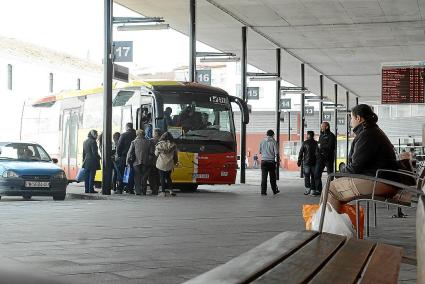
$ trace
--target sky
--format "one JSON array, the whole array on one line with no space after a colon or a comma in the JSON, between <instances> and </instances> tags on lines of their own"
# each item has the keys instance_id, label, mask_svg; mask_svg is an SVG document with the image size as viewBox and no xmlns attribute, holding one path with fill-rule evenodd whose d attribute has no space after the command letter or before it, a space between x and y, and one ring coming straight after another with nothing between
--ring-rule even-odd
<instances>
[{"instance_id":1,"label":"sky","mask_svg":"<svg viewBox=\"0 0 425 284\"><path fill-rule=\"evenodd\" d=\"M77 57L90 60L102 65L103 51L104 18L103 0L0 0L0 36L13 38L34 44ZM132 40L134 49L133 58L134 63L119 63L130 68L130 72L135 69L140 73L149 73L157 71L171 71L177 67L188 65L189 59L189 40L187 36L171 29L166 30L122 32L113 31L113 40ZM113 12L116 17L141 16L119 5L114 5ZM14 106L11 101L6 110L1 110L1 116L8 116L4 111L17 114L22 107L22 101L17 101ZM214 49L198 42L196 51L215 51ZM8 131L2 131L0 126L0 132L4 133ZM9 124L9 128L15 127Z\"/></svg>"},{"instance_id":2,"label":"sky","mask_svg":"<svg viewBox=\"0 0 425 284\"><path fill-rule=\"evenodd\" d=\"M103 0L75 0L71 1L61 0L0 0L0 35L18 39L82 58L91 60L101 64L103 56ZM188 64L189 53L188 49L189 43L186 36L174 30L121 32L114 31L113 36L114 40L134 40L134 62L139 62L129 66L149 69L154 66L161 70L170 70L177 66ZM141 16L119 5L114 5L113 12L115 16ZM198 43L197 48L203 51L212 50L205 45Z\"/></svg>"}]
</instances>

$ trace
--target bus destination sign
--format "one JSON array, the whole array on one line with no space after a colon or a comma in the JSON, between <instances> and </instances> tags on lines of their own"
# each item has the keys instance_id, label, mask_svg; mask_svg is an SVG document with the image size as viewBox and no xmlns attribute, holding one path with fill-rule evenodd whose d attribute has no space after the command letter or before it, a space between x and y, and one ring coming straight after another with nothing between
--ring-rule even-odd
<instances>
[{"instance_id":1,"label":"bus destination sign","mask_svg":"<svg viewBox=\"0 0 425 284\"><path fill-rule=\"evenodd\" d=\"M413 62L415 63L406 62L406 64L390 64L382 66L382 104L408 104L425 103L424 96L425 63L425 62Z\"/></svg>"}]
</instances>

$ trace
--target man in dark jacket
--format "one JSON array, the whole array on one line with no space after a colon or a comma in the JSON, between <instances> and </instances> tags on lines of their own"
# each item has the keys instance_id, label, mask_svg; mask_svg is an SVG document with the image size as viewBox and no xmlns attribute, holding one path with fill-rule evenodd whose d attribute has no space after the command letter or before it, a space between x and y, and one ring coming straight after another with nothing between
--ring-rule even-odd
<instances>
[{"instance_id":1,"label":"man in dark jacket","mask_svg":"<svg viewBox=\"0 0 425 284\"><path fill-rule=\"evenodd\" d=\"M94 189L94 181L97 170L100 170L100 160L101 158L98 152L98 148L96 140L98 135L96 130L91 130L88 135L88 138L84 141L83 146L83 163L82 168L84 168L86 172L85 179L85 193L98 193Z\"/></svg>"},{"instance_id":2,"label":"man in dark jacket","mask_svg":"<svg viewBox=\"0 0 425 284\"><path fill-rule=\"evenodd\" d=\"M315 189L312 195L320 195L322 190L322 173L325 167L326 167L328 175L334 172L335 151L336 143L336 138L334 134L330 130L330 124L327 122L323 122L321 125L321 134L319 138L319 153L316 167L315 182Z\"/></svg>"},{"instance_id":3,"label":"man in dark jacket","mask_svg":"<svg viewBox=\"0 0 425 284\"><path fill-rule=\"evenodd\" d=\"M126 123L126 131L120 137L117 144L116 153L118 165L118 168L120 172L120 176L124 176L124 170L125 172L127 154L129 150L131 143L136 137L136 133L133 127L133 123ZM127 190L131 193L133 192L134 182L133 177L130 177L129 182L127 185ZM117 189L115 193L122 194L124 186L123 182L121 180Z\"/></svg>"},{"instance_id":4,"label":"man in dark jacket","mask_svg":"<svg viewBox=\"0 0 425 284\"><path fill-rule=\"evenodd\" d=\"M306 189L304 193L306 195L310 194L311 190L313 193L315 189L315 176L316 162L316 158L318 154L318 144L316 140L314 140L314 131L307 131L307 140L303 142L299 153L297 165L299 166L303 165L304 176L305 186Z\"/></svg>"},{"instance_id":5,"label":"man in dark jacket","mask_svg":"<svg viewBox=\"0 0 425 284\"><path fill-rule=\"evenodd\" d=\"M156 164L157 158L154 153L156 144L158 143L160 138L162 134L161 130L159 128L155 128L153 131L153 138L150 140L152 144L152 151L151 156L152 154L151 164L151 168L149 174L149 184L151 189L152 195L158 195L160 180L158 169L156 168Z\"/></svg>"}]
</instances>

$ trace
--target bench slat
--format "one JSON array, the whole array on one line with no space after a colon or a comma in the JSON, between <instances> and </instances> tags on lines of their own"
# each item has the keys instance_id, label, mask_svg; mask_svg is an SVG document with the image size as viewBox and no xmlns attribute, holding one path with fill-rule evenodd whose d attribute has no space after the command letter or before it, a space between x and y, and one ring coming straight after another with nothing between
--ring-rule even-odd
<instances>
[{"instance_id":1,"label":"bench slat","mask_svg":"<svg viewBox=\"0 0 425 284\"><path fill-rule=\"evenodd\" d=\"M309 283L331 283L335 284L342 283L340 284L355 283L361 275L362 270L370 254L374 247L374 243L367 241L350 238L335 255Z\"/></svg>"},{"instance_id":2,"label":"bench slat","mask_svg":"<svg viewBox=\"0 0 425 284\"><path fill-rule=\"evenodd\" d=\"M403 252L402 248L384 244L378 244L375 249L367 266L363 277L361 280L361 284L398 283L398 276Z\"/></svg>"},{"instance_id":3,"label":"bench slat","mask_svg":"<svg viewBox=\"0 0 425 284\"><path fill-rule=\"evenodd\" d=\"M268 268L279 262L295 251L317 235L319 233L312 231L303 231L301 232L284 232L261 244L247 252L237 257L232 259L228 262L213 269L186 282L188 284L193 284L197 283L201 284L208 283L243 283L255 278L268 270Z\"/></svg>"},{"instance_id":4,"label":"bench slat","mask_svg":"<svg viewBox=\"0 0 425 284\"><path fill-rule=\"evenodd\" d=\"M311 241L292 255L255 281L255 283L260 283L264 284L273 283L284 283L288 284L293 283L303 283L309 279L316 272L318 268L322 266L322 263L327 261L332 254L342 246L346 239L347 238L342 236L323 233Z\"/></svg>"}]
</instances>

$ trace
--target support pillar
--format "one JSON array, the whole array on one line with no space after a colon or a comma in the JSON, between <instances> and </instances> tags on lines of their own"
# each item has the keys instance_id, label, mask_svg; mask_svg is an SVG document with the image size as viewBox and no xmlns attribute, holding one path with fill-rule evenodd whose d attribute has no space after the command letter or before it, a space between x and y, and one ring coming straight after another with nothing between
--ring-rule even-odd
<instances>
[{"instance_id":1,"label":"support pillar","mask_svg":"<svg viewBox=\"0 0 425 284\"><path fill-rule=\"evenodd\" d=\"M277 79L276 84L276 109L275 107L276 115L276 140L277 144L278 152L276 159L276 179L279 180L280 164L280 98L281 90L280 92L281 85L281 81ZM276 52L276 73L278 78L280 78L281 74L281 49L277 47Z\"/></svg>"},{"instance_id":2,"label":"support pillar","mask_svg":"<svg viewBox=\"0 0 425 284\"><path fill-rule=\"evenodd\" d=\"M103 137L102 141L103 145L102 150L102 195L111 195L112 160L108 157L112 157L112 76L113 72L112 53L112 19L113 13L112 9L113 5L112 0L104 0L104 76L103 91L104 95L103 102Z\"/></svg>"},{"instance_id":3,"label":"support pillar","mask_svg":"<svg viewBox=\"0 0 425 284\"><path fill-rule=\"evenodd\" d=\"M350 127L350 117L349 100L349 91L346 91L346 166L348 163L349 145Z\"/></svg>"},{"instance_id":4,"label":"support pillar","mask_svg":"<svg viewBox=\"0 0 425 284\"><path fill-rule=\"evenodd\" d=\"M242 29L242 47L241 70L241 84L242 98L246 103L247 99L247 74L246 76L247 70L247 28L245 25ZM246 124L241 120L241 131L240 136L241 134L240 141L240 159L241 163L240 174L240 183L245 183L245 179L246 157Z\"/></svg>"},{"instance_id":5,"label":"support pillar","mask_svg":"<svg viewBox=\"0 0 425 284\"><path fill-rule=\"evenodd\" d=\"M318 131L319 135L321 131L321 125L323 121L323 103L324 95L323 90L324 92L323 85L323 75L321 75L319 76L320 90L320 96L319 113L319 133Z\"/></svg>"},{"instance_id":6,"label":"support pillar","mask_svg":"<svg viewBox=\"0 0 425 284\"><path fill-rule=\"evenodd\" d=\"M305 124L305 94L306 93L302 92L301 97L301 125L300 142L301 146L304 140ZM301 65L301 83L302 91L304 91L305 87L305 67L303 62ZM303 165L301 165L301 169L300 176L302 179L304 176Z\"/></svg>"},{"instance_id":7,"label":"support pillar","mask_svg":"<svg viewBox=\"0 0 425 284\"><path fill-rule=\"evenodd\" d=\"M334 164L335 162L334 168L334 172L338 171L337 170L337 151L338 145L337 141L338 133L338 125L337 127L338 119L338 111L337 107L338 103L338 85L336 84L334 84L335 97L335 101L334 120L334 125L335 143L335 159Z\"/></svg>"},{"instance_id":8,"label":"support pillar","mask_svg":"<svg viewBox=\"0 0 425 284\"><path fill-rule=\"evenodd\" d=\"M190 46L189 53L190 51L189 60L189 81L191 82L195 82L196 80L196 0L190 0L190 19L189 34Z\"/></svg>"}]
</instances>

